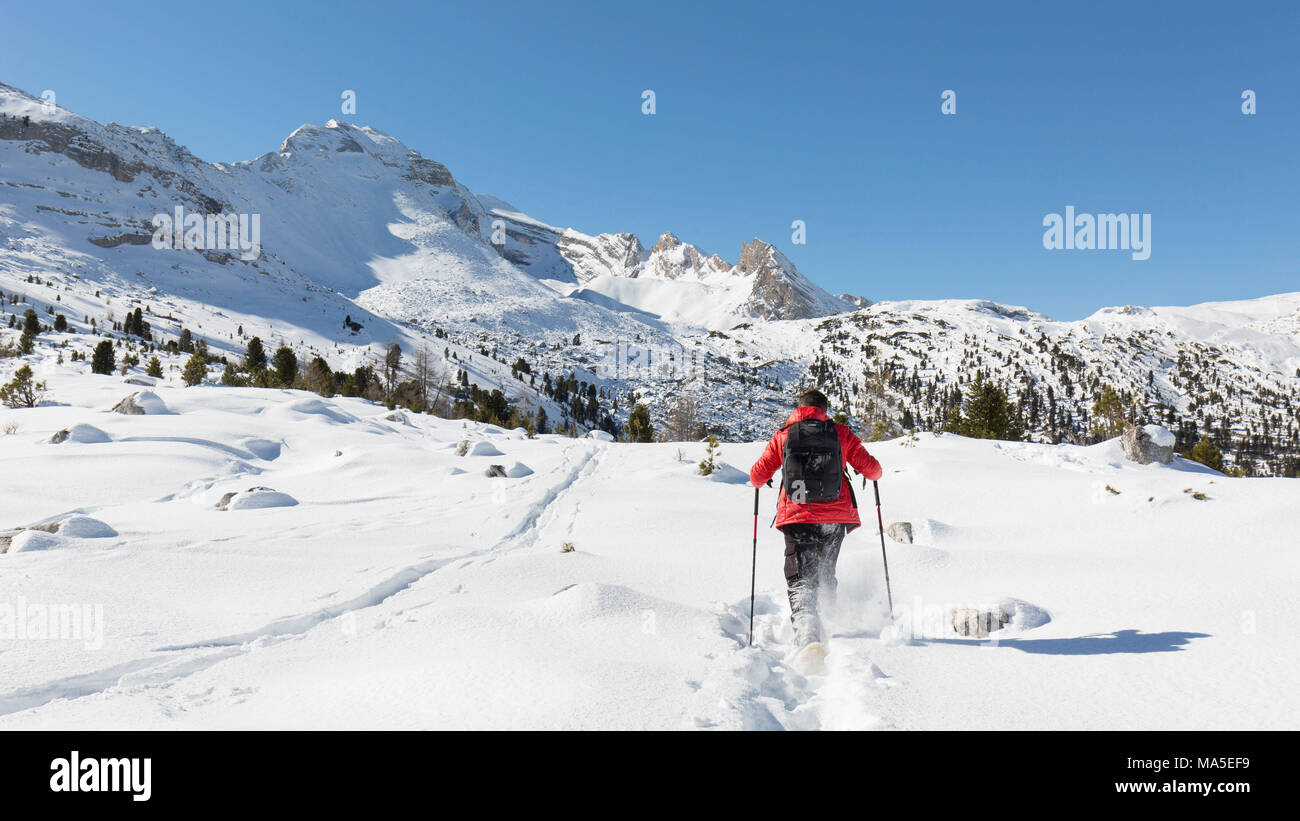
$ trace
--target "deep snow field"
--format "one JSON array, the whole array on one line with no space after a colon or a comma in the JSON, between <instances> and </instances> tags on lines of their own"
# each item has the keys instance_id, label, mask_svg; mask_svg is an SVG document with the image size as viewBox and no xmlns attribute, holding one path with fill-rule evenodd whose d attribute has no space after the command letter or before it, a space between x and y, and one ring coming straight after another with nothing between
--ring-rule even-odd
<instances>
[{"instance_id":1,"label":"deep snow field","mask_svg":"<svg viewBox=\"0 0 1300 821\"><path fill-rule=\"evenodd\" d=\"M121 377L49 374L52 405L0 412L0 426L18 425L0 440L0 532L80 514L57 533L21 532L0 560L0 728L591 728L595 729L1300 728L1300 561L1296 534L1300 481L1229 478L1188 462L1144 467L1124 461L1117 441L1088 448L974 441L943 434L867 445L886 468L881 484L886 522L911 521L915 544L888 543L897 625L888 629L880 551L869 489L857 489L866 525L845 540L827 674L806 679L785 666L790 635L773 490L761 491L755 648L746 648L753 495L744 475L763 443L723 444L724 469L708 479L695 474L702 444L635 445L547 436L388 410L358 399L325 399L303 392L159 384L145 416L107 411L140 386ZM961 637L951 628L951 610L1001 603L1017 616L993 641ZM79 638L47 638L30 622L71 604L102 614ZM484 476L492 463L507 468L507 479Z\"/></svg>"}]
</instances>

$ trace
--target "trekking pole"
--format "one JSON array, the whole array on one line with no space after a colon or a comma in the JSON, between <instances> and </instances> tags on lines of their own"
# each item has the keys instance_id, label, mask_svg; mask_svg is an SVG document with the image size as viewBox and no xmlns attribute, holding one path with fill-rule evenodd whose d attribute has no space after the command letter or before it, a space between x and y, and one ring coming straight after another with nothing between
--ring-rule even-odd
<instances>
[{"instance_id":1,"label":"trekking pole","mask_svg":"<svg viewBox=\"0 0 1300 821\"><path fill-rule=\"evenodd\" d=\"M754 502L753 545L753 553L751 571L751 600L749 630L749 645L753 646L753 627L755 596L756 578L757 529L759 509L759 488L755 486Z\"/></svg>"},{"instance_id":2,"label":"trekking pole","mask_svg":"<svg viewBox=\"0 0 1300 821\"><path fill-rule=\"evenodd\" d=\"M883 519L881 512L881 504L879 490L878 481L873 481L880 534L882 551L882 560L884 564L884 568L891 624L893 620L892 593L890 587L890 582L884 534Z\"/></svg>"}]
</instances>

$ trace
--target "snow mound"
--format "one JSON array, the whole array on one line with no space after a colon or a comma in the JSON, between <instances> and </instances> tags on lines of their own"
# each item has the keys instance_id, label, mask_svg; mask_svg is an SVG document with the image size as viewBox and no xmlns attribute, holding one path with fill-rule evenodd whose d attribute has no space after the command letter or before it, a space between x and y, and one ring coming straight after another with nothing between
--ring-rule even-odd
<instances>
[{"instance_id":1,"label":"snow mound","mask_svg":"<svg viewBox=\"0 0 1300 821\"><path fill-rule=\"evenodd\" d=\"M111 438L103 430L88 424L77 424L67 429L67 437L62 441L70 441L82 443L103 443L110 442Z\"/></svg>"},{"instance_id":2,"label":"snow mound","mask_svg":"<svg viewBox=\"0 0 1300 821\"><path fill-rule=\"evenodd\" d=\"M407 415L401 411L393 411L381 416L383 420L409 427L414 426Z\"/></svg>"},{"instance_id":3,"label":"snow mound","mask_svg":"<svg viewBox=\"0 0 1300 821\"><path fill-rule=\"evenodd\" d=\"M227 503L227 510L241 510L296 506L299 502L290 495L269 489L259 488L235 494Z\"/></svg>"},{"instance_id":4,"label":"snow mound","mask_svg":"<svg viewBox=\"0 0 1300 821\"><path fill-rule=\"evenodd\" d=\"M1010 622L1003 630L1010 630L1023 631L1033 629L1044 625L1051 621L1050 614L1045 610L1033 604L1015 598L1004 598L998 604L998 610L1011 616Z\"/></svg>"},{"instance_id":5,"label":"snow mound","mask_svg":"<svg viewBox=\"0 0 1300 821\"><path fill-rule=\"evenodd\" d=\"M357 422L358 418L319 398L305 398L291 401L274 409L278 414L295 418L299 420L318 418L322 418L338 424L349 424Z\"/></svg>"},{"instance_id":6,"label":"snow mound","mask_svg":"<svg viewBox=\"0 0 1300 821\"><path fill-rule=\"evenodd\" d=\"M561 589L538 605L550 615L568 622L612 618L641 618L643 613L663 607L664 602L625 586L596 583L580 583Z\"/></svg>"},{"instance_id":7,"label":"snow mound","mask_svg":"<svg viewBox=\"0 0 1300 821\"><path fill-rule=\"evenodd\" d=\"M140 415L147 414L154 415L171 413L162 400L154 391L144 390L130 394L118 402L111 410L127 415Z\"/></svg>"},{"instance_id":8,"label":"snow mound","mask_svg":"<svg viewBox=\"0 0 1300 821\"><path fill-rule=\"evenodd\" d=\"M506 476L510 478L521 478L535 473L530 467L520 462L516 461L510 467L506 469Z\"/></svg>"},{"instance_id":9,"label":"snow mound","mask_svg":"<svg viewBox=\"0 0 1300 821\"><path fill-rule=\"evenodd\" d=\"M458 467L454 466L450 466L445 469L445 475L452 476L458 475L462 475L466 474L466 471Z\"/></svg>"},{"instance_id":10,"label":"snow mound","mask_svg":"<svg viewBox=\"0 0 1300 821\"><path fill-rule=\"evenodd\" d=\"M67 541L57 536L40 530L24 530L14 535L9 548L9 553L24 552L30 552L62 548L67 545Z\"/></svg>"},{"instance_id":11,"label":"snow mound","mask_svg":"<svg viewBox=\"0 0 1300 821\"><path fill-rule=\"evenodd\" d=\"M478 440L469 447L467 454L473 456L499 456L504 454L490 442L483 440Z\"/></svg>"},{"instance_id":12,"label":"snow mound","mask_svg":"<svg viewBox=\"0 0 1300 821\"><path fill-rule=\"evenodd\" d=\"M615 441L614 436L603 430L592 430L586 434L586 438L606 442L611 442Z\"/></svg>"},{"instance_id":13,"label":"snow mound","mask_svg":"<svg viewBox=\"0 0 1300 821\"><path fill-rule=\"evenodd\" d=\"M58 535L73 538L109 538L118 536L117 531L103 521L85 515L75 515L69 517L61 522L58 529Z\"/></svg>"}]
</instances>

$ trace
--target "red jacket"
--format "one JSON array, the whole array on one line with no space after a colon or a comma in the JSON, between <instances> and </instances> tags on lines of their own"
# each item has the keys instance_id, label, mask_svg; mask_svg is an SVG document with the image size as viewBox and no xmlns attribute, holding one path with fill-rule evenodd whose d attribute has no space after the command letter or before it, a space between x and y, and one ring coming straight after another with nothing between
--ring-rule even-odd
<instances>
[{"instance_id":1,"label":"red jacket","mask_svg":"<svg viewBox=\"0 0 1300 821\"><path fill-rule=\"evenodd\" d=\"M779 493L777 517L775 523L776 528L795 523L846 523L850 532L861 524L857 511L853 504L848 477L843 482L839 499L833 501L798 504L788 499L782 486ZM841 448L843 461L874 482L882 477L882 469L878 461L867 452L858 437L846 426L836 424L836 428ZM784 448L788 434L784 428L776 433L768 443L763 453L750 471L750 482L755 487L761 487L782 467ZM828 419L826 412L814 407L801 407L792 412L786 423L786 427L805 419Z\"/></svg>"}]
</instances>

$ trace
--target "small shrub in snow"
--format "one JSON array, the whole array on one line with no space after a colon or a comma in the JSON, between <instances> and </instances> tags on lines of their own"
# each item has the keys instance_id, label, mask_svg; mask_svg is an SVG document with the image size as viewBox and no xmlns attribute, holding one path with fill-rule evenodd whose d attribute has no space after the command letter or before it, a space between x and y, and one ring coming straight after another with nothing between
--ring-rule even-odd
<instances>
[{"instance_id":1,"label":"small shrub in snow","mask_svg":"<svg viewBox=\"0 0 1300 821\"><path fill-rule=\"evenodd\" d=\"M1105 490L1114 495L1120 495L1122 492L1114 488L1108 484L1105 486Z\"/></svg>"},{"instance_id":2,"label":"small shrub in snow","mask_svg":"<svg viewBox=\"0 0 1300 821\"><path fill-rule=\"evenodd\" d=\"M32 379L32 371L29 365L22 365L15 373L13 380L0 387L0 402L10 408L31 408L39 404L44 395L46 386L44 382L37 382Z\"/></svg>"},{"instance_id":3,"label":"small shrub in snow","mask_svg":"<svg viewBox=\"0 0 1300 821\"><path fill-rule=\"evenodd\" d=\"M561 546L560 553L570 553L575 551L575 544L571 541L564 541Z\"/></svg>"},{"instance_id":4,"label":"small shrub in snow","mask_svg":"<svg viewBox=\"0 0 1300 821\"><path fill-rule=\"evenodd\" d=\"M4 425L3 431L5 435L12 435L16 434L19 429L19 424L10 422Z\"/></svg>"},{"instance_id":5,"label":"small shrub in snow","mask_svg":"<svg viewBox=\"0 0 1300 821\"><path fill-rule=\"evenodd\" d=\"M698 472L704 476L708 476L718 469L716 458L719 454L719 444L715 434L710 434L706 440L706 458L699 463Z\"/></svg>"}]
</instances>

